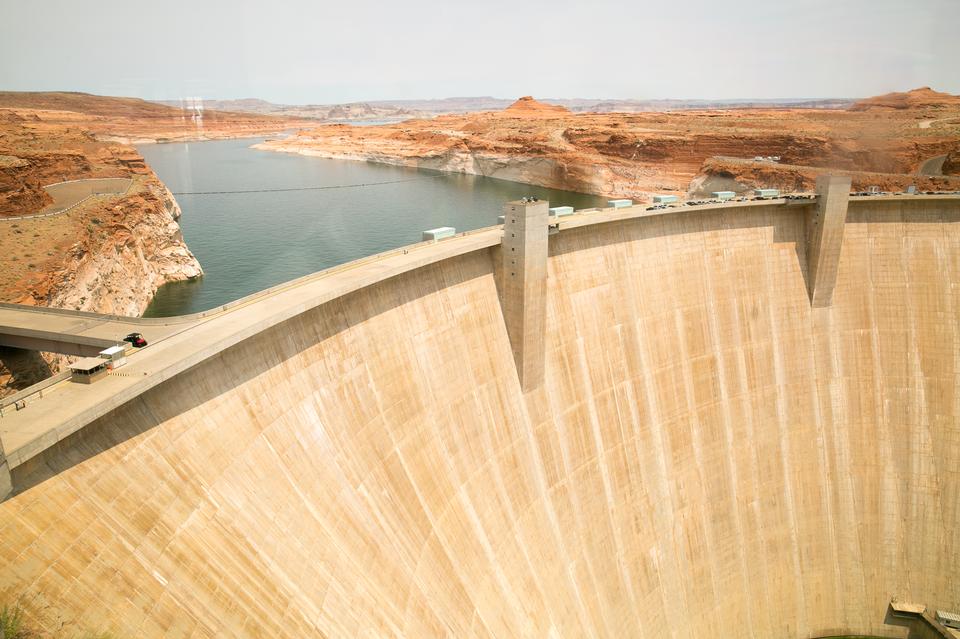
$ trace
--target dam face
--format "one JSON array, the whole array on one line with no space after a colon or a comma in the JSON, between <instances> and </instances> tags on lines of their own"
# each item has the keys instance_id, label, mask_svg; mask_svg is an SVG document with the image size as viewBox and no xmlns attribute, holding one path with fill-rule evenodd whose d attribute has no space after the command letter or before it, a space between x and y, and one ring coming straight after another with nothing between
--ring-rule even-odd
<instances>
[{"instance_id":1,"label":"dam face","mask_svg":"<svg viewBox=\"0 0 960 639\"><path fill-rule=\"evenodd\" d=\"M485 249L426 266L337 299L251 337L137 397L13 472L23 490L0 507L0 601L22 599L38 624L112 629L120 637L699 637L803 638L851 632L903 638L905 629L883 624L891 596L950 610L960 607L960 323L960 201L851 202L830 306L810 306L803 207L767 206L663 215L574 228L549 237L543 385L523 393L498 298L499 248Z\"/></svg>"}]
</instances>

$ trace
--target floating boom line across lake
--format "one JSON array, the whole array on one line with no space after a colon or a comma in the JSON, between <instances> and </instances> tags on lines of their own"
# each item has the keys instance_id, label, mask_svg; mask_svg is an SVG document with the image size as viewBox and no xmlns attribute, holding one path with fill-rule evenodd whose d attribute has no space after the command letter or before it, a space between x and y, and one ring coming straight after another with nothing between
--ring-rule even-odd
<instances>
[{"instance_id":1,"label":"floating boom line across lake","mask_svg":"<svg viewBox=\"0 0 960 639\"><path fill-rule=\"evenodd\" d=\"M174 191L172 195L205 195L238 194L303 191L318 190L327 190L368 187L401 183L428 180L445 177L451 174L444 173L432 176L389 181L339 185L277 188L270 188L239 190L194 191Z\"/></svg>"}]
</instances>

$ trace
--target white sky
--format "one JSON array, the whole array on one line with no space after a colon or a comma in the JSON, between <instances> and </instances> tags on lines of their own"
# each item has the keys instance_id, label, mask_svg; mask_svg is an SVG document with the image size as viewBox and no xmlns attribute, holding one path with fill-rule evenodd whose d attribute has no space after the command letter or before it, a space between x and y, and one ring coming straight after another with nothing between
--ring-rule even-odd
<instances>
[{"instance_id":1,"label":"white sky","mask_svg":"<svg viewBox=\"0 0 960 639\"><path fill-rule=\"evenodd\" d=\"M0 0L0 90L70 90L153 99L258 97L280 103L324 103L382 99L493 95L497 97L693 98L860 97L924 86L960 94L960 0L478 0L221 1L191 0Z\"/></svg>"}]
</instances>

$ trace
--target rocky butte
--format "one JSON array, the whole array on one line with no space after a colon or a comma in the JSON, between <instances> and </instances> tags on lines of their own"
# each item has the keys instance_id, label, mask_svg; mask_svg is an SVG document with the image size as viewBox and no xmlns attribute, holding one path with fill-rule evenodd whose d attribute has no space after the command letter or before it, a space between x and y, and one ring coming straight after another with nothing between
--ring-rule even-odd
<instances>
[{"instance_id":1,"label":"rocky butte","mask_svg":"<svg viewBox=\"0 0 960 639\"><path fill-rule=\"evenodd\" d=\"M645 200L653 193L707 195L714 190L744 191L761 185L789 190L811 190L816 176L826 171L851 176L855 190L873 185L897 191L912 183L922 190L960 188L953 159L932 175L916 177L927 160L960 151L960 97L924 89L860 101L846 109L736 109L650 113L575 113L525 97L501 111L442 116L376 127L328 126L313 128L286 139L265 142L257 148L325 157L379 162L488 176L557 188ZM757 157L779 157L779 162L753 161Z\"/></svg>"}]
</instances>

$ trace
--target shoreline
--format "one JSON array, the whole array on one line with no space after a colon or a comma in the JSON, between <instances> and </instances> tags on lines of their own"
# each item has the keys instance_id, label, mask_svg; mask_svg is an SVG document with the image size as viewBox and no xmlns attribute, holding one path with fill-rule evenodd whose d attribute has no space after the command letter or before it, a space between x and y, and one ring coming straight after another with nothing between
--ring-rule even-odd
<instances>
[{"instance_id":1,"label":"shoreline","mask_svg":"<svg viewBox=\"0 0 960 639\"><path fill-rule=\"evenodd\" d=\"M245 132L240 135L231 135L227 134L210 136L205 135L174 137L141 137L106 135L96 135L97 141L134 146L156 144L219 141L231 140L265 138L280 133L290 132L286 130L281 132L271 131L252 133Z\"/></svg>"}]
</instances>

